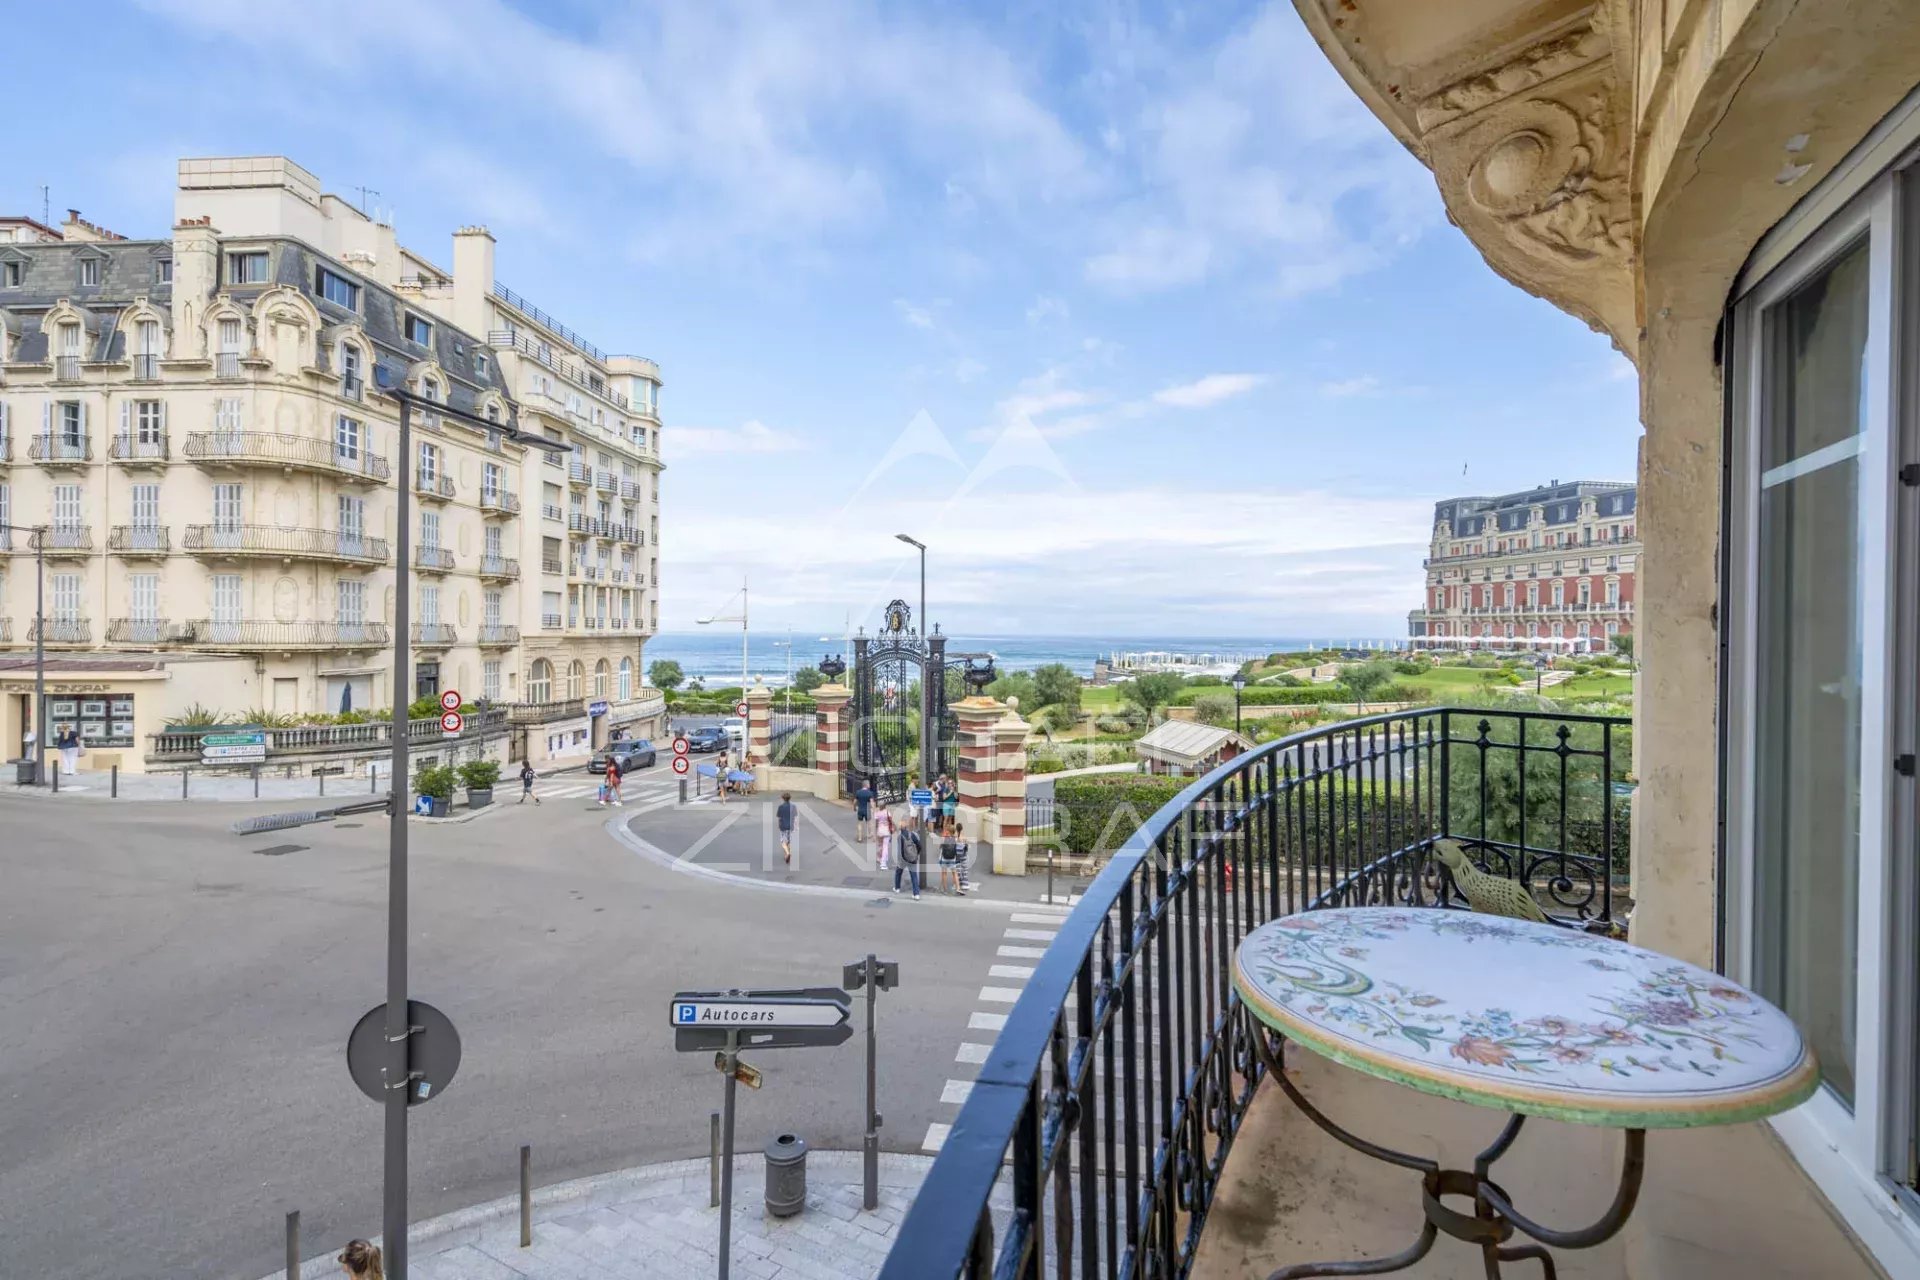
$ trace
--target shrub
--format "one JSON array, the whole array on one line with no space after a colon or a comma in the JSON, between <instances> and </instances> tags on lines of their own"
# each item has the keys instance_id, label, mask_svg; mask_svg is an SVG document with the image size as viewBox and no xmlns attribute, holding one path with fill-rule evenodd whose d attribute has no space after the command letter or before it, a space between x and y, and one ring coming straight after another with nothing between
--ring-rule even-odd
<instances>
[{"instance_id":1,"label":"shrub","mask_svg":"<svg viewBox=\"0 0 1920 1280\"><path fill-rule=\"evenodd\" d=\"M1391 665L1396 673L1402 675L1419 675L1426 669L1426 664L1410 660L1395 660Z\"/></svg>"},{"instance_id":2,"label":"shrub","mask_svg":"<svg viewBox=\"0 0 1920 1280\"><path fill-rule=\"evenodd\" d=\"M455 787L455 772L446 766L429 766L418 771L415 782L416 794L443 801L450 801Z\"/></svg>"},{"instance_id":3,"label":"shrub","mask_svg":"<svg viewBox=\"0 0 1920 1280\"><path fill-rule=\"evenodd\" d=\"M461 785L469 789L490 789L497 783L501 770L499 762L489 759L481 759L466 762L458 766L456 771Z\"/></svg>"},{"instance_id":4,"label":"shrub","mask_svg":"<svg viewBox=\"0 0 1920 1280\"><path fill-rule=\"evenodd\" d=\"M1131 719L1123 715L1107 715L1095 718L1094 727L1097 732L1103 734L1125 734L1135 731L1135 725Z\"/></svg>"},{"instance_id":5,"label":"shrub","mask_svg":"<svg viewBox=\"0 0 1920 1280\"><path fill-rule=\"evenodd\" d=\"M1195 699L1192 705L1198 720L1203 723L1214 726L1226 726L1233 722L1235 711L1233 698L1220 694L1208 693Z\"/></svg>"},{"instance_id":6,"label":"shrub","mask_svg":"<svg viewBox=\"0 0 1920 1280\"><path fill-rule=\"evenodd\" d=\"M356 710L349 710L338 714L335 718L335 722L342 725L365 724L369 719L369 713Z\"/></svg>"},{"instance_id":7,"label":"shrub","mask_svg":"<svg viewBox=\"0 0 1920 1280\"><path fill-rule=\"evenodd\" d=\"M1106 852L1120 847L1139 825L1186 787L1191 778L1150 775L1100 775L1081 778L1063 779L1055 783L1055 830L1062 847L1073 853Z\"/></svg>"},{"instance_id":8,"label":"shrub","mask_svg":"<svg viewBox=\"0 0 1920 1280\"><path fill-rule=\"evenodd\" d=\"M1057 756L1035 756L1028 761L1027 771L1029 775L1050 774L1064 771L1067 767L1066 763Z\"/></svg>"},{"instance_id":9,"label":"shrub","mask_svg":"<svg viewBox=\"0 0 1920 1280\"><path fill-rule=\"evenodd\" d=\"M169 723L185 727L209 727L232 723L232 718L225 713L193 703Z\"/></svg>"}]
</instances>

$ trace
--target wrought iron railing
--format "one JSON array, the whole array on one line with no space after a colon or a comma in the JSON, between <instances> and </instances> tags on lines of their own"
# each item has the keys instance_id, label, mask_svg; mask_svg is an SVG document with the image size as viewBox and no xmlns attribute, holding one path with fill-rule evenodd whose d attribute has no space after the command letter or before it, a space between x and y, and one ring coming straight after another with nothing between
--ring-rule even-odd
<instances>
[{"instance_id":1,"label":"wrought iron railing","mask_svg":"<svg viewBox=\"0 0 1920 1280\"><path fill-rule=\"evenodd\" d=\"M150 353L141 353L132 356L132 377L134 381L145 382L158 381L160 374L159 367L160 355Z\"/></svg>"},{"instance_id":2,"label":"wrought iron railing","mask_svg":"<svg viewBox=\"0 0 1920 1280\"><path fill-rule=\"evenodd\" d=\"M88 437L85 433L55 432L57 433L35 435L29 442L28 454L29 460L54 465L78 465L91 461L91 449Z\"/></svg>"},{"instance_id":3,"label":"wrought iron railing","mask_svg":"<svg viewBox=\"0 0 1920 1280\"><path fill-rule=\"evenodd\" d=\"M571 483L583 486L591 486L593 478L593 468L588 464L574 459L569 461L567 466L568 478Z\"/></svg>"},{"instance_id":4,"label":"wrought iron railing","mask_svg":"<svg viewBox=\"0 0 1920 1280\"><path fill-rule=\"evenodd\" d=\"M483 647L513 646L520 642L520 630L517 625L499 624L483 624L479 629L476 643Z\"/></svg>"},{"instance_id":5,"label":"wrought iron railing","mask_svg":"<svg viewBox=\"0 0 1920 1280\"><path fill-rule=\"evenodd\" d=\"M46 528L39 536L41 547L47 556L88 554L92 551L92 544L90 526L56 524Z\"/></svg>"},{"instance_id":6,"label":"wrought iron railing","mask_svg":"<svg viewBox=\"0 0 1920 1280\"><path fill-rule=\"evenodd\" d=\"M27 639L30 643L44 636L46 644L90 644L91 629L89 620L82 617L53 617L33 620L29 623Z\"/></svg>"},{"instance_id":7,"label":"wrought iron railing","mask_svg":"<svg viewBox=\"0 0 1920 1280\"><path fill-rule=\"evenodd\" d=\"M164 618L116 618L109 621L105 637L107 644L122 644L160 645L168 642L172 635L171 624Z\"/></svg>"},{"instance_id":8,"label":"wrought iron railing","mask_svg":"<svg viewBox=\"0 0 1920 1280\"><path fill-rule=\"evenodd\" d=\"M200 463L259 464L319 470L382 484L390 478L389 461L358 446L343 450L334 440L278 433L218 429L187 434L184 452L187 458Z\"/></svg>"},{"instance_id":9,"label":"wrought iron railing","mask_svg":"<svg viewBox=\"0 0 1920 1280\"><path fill-rule=\"evenodd\" d=\"M112 437L109 444L109 460L132 464L164 462L168 457L168 443L164 435L157 438L143 438L136 433L122 432Z\"/></svg>"},{"instance_id":10,"label":"wrought iron railing","mask_svg":"<svg viewBox=\"0 0 1920 1280\"><path fill-rule=\"evenodd\" d=\"M412 643L417 646L430 647L444 647L453 645L458 640L454 624L434 622L417 622L411 625Z\"/></svg>"},{"instance_id":11,"label":"wrought iron railing","mask_svg":"<svg viewBox=\"0 0 1920 1280\"><path fill-rule=\"evenodd\" d=\"M1366 718L1291 735L1233 759L1179 792L1126 838L1067 918L1011 1011L897 1236L881 1278L1188 1275L1231 1146L1263 1071L1230 977L1237 943L1264 921L1305 909L1383 903L1457 908L1462 899L1431 853L1436 838L1457 837L1481 868L1524 878L1569 927L1610 927L1613 871L1626 863L1624 803L1615 796L1616 775L1629 757L1626 720L1500 710L1433 709ZM1106 846L1099 831L1071 834L1076 805L1056 796L1054 837L1079 850ZM997 1225L988 1199L1004 1174L1012 1200Z\"/></svg>"},{"instance_id":12,"label":"wrought iron railing","mask_svg":"<svg viewBox=\"0 0 1920 1280\"><path fill-rule=\"evenodd\" d=\"M415 548L414 564L416 568L426 572L435 573L449 572L453 569L455 561L453 553L444 547L423 545Z\"/></svg>"},{"instance_id":13,"label":"wrought iron railing","mask_svg":"<svg viewBox=\"0 0 1920 1280\"><path fill-rule=\"evenodd\" d=\"M417 470L415 489L418 495L424 498L440 500L451 500L455 495L455 486L451 477L443 474L437 474L423 470Z\"/></svg>"},{"instance_id":14,"label":"wrought iron railing","mask_svg":"<svg viewBox=\"0 0 1920 1280\"><path fill-rule=\"evenodd\" d=\"M231 649L360 649L386 646L391 636L385 622L349 621L281 621L269 619L198 619L186 623L171 637L176 642Z\"/></svg>"},{"instance_id":15,"label":"wrought iron railing","mask_svg":"<svg viewBox=\"0 0 1920 1280\"><path fill-rule=\"evenodd\" d=\"M516 514L522 509L518 495L502 489L482 490L480 502L481 510L488 513Z\"/></svg>"},{"instance_id":16,"label":"wrought iron railing","mask_svg":"<svg viewBox=\"0 0 1920 1280\"><path fill-rule=\"evenodd\" d=\"M516 579L520 577L520 566L517 559L495 555L483 555L479 561L478 575L484 578L507 579Z\"/></svg>"},{"instance_id":17,"label":"wrought iron railing","mask_svg":"<svg viewBox=\"0 0 1920 1280\"><path fill-rule=\"evenodd\" d=\"M121 525L112 527L109 533L108 551L115 553L133 556L149 555L156 556L166 555L170 549L169 530L164 527L141 525Z\"/></svg>"},{"instance_id":18,"label":"wrought iron railing","mask_svg":"<svg viewBox=\"0 0 1920 1280\"><path fill-rule=\"evenodd\" d=\"M385 539L324 529L258 525L239 525L231 526L194 524L185 527L183 545L187 552L213 554L253 554L291 558L337 559L371 563L384 563L388 558L388 545Z\"/></svg>"},{"instance_id":19,"label":"wrought iron railing","mask_svg":"<svg viewBox=\"0 0 1920 1280\"><path fill-rule=\"evenodd\" d=\"M390 720L369 720L356 724L312 725L266 729L268 757L291 753L368 749L392 743ZM149 758L201 758L203 734L222 732L221 726L150 734ZM508 722L508 711L498 707L466 715L460 738L483 738L502 731ZM446 737L439 716L407 721L406 737L412 743L438 742Z\"/></svg>"}]
</instances>

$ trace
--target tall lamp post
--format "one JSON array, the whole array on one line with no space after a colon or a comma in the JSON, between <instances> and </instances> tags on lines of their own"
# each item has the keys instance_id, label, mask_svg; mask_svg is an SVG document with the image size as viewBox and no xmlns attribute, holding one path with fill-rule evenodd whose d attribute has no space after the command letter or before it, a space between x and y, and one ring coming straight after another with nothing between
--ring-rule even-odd
<instances>
[{"instance_id":1,"label":"tall lamp post","mask_svg":"<svg viewBox=\"0 0 1920 1280\"><path fill-rule=\"evenodd\" d=\"M32 731L34 735L33 766L33 785L44 785L44 760L47 747L46 719L45 660L46 620L44 610L44 547L47 525L23 526L0 523L0 529L8 533L25 532L31 536L35 552L36 572L35 639L35 690L32 714Z\"/></svg>"},{"instance_id":2,"label":"tall lamp post","mask_svg":"<svg viewBox=\"0 0 1920 1280\"><path fill-rule=\"evenodd\" d=\"M1243 670L1238 670L1231 678L1230 682L1234 690L1235 700L1235 733L1241 733L1241 694L1248 681Z\"/></svg>"},{"instance_id":3,"label":"tall lamp post","mask_svg":"<svg viewBox=\"0 0 1920 1280\"><path fill-rule=\"evenodd\" d=\"M930 735L928 730L930 681L928 672L923 669L921 674L918 711L920 724L920 778L922 787L930 787L932 766ZM919 553L920 583L918 625L923 640L931 631L926 615L926 545L906 533L898 533L896 539L917 549Z\"/></svg>"},{"instance_id":4,"label":"tall lamp post","mask_svg":"<svg viewBox=\"0 0 1920 1280\"><path fill-rule=\"evenodd\" d=\"M415 405L519 443L553 452L566 452L565 444L520 432L512 409L507 423L501 424L408 391L388 366L375 364L375 391L398 403L396 553L389 813L389 903L385 1031L389 1050L385 1120L383 1199L383 1241L387 1274L395 1280L407 1280L407 1195L410 1035L408 983L408 809L402 792L408 778L410 658L410 501L413 482L410 411Z\"/></svg>"}]
</instances>

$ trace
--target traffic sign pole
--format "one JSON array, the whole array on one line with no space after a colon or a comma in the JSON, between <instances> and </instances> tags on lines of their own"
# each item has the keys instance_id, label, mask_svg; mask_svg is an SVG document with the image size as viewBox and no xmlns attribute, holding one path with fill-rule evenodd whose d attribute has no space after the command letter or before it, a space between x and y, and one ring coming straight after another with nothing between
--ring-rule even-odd
<instances>
[{"instance_id":1,"label":"traffic sign pole","mask_svg":"<svg viewBox=\"0 0 1920 1280\"><path fill-rule=\"evenodd\" d=\"M718 1280L728 1280L730 1272L730 1251L733 1163L738 1066L738 1044L739 1034L738 1030L729 1032L726 1053L723 1116L723 1155L721 1169L721 1194L718 1257Z\"/></svg>"}]
</instances>

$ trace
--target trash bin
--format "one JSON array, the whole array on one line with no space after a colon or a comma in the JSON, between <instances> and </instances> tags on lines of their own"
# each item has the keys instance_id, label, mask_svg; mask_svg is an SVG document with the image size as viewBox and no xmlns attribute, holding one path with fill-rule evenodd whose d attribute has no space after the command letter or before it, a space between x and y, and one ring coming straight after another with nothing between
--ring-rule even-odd
<instances>
[{"instance_id":1,"label":"trash bin","mask_svg":"<svg viewBox=\"0 0 1920 1280\"><path fill-rule=\"evenodd\" d=\"M16 783L23 786L35 784L35 761L31 758L20 758L13 762L16 769Z\"/></svg>"},{"instance_id":2,"label":"trash bin","mask_svg":"<svg viewBox=\"0 0 1920 1280\"><path fill-rule=\"evenodd\" d=\"M781 1134L769 1142L765 1150L766 1164L765 1204L768 1212L774 1217L787 1217L801 1213L806 1201L806 1165L807 1145L803 1139L794 1134Z\"/></svg>"}]
</instances>

